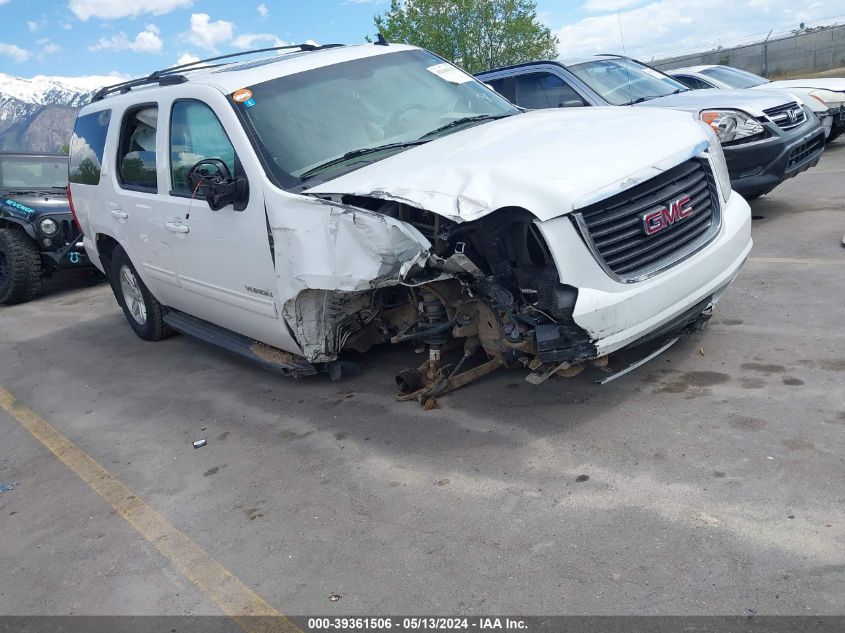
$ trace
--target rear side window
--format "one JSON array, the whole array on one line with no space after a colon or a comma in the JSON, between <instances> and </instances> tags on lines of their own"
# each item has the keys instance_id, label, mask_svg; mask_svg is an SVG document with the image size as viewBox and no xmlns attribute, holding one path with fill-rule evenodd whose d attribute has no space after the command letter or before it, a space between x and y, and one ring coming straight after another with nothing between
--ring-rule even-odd
<instances>
[{"instance_id":1,"label":"rear side window","mask_svg":"<svg viewBox=\"0 0 845 633\"><path fill-rule=\"evenodd\" d=\"M192 194L186 178L189 170L197 162L204 159L216 158L224 161L232 175L236 175L236 164L234 148L217 117L208 105L194 100L181 100L173 105L171 120L170 147L171 164L172 194Z\"/></svg>"},{"instance_id":2,"label":"rear side window","mask_svg":"<svg viewBox=\"0 0 845 633\"><path fill-rule=\"evenodd\" d=\"M145 105L126 112L123 120L118 151L118 176L122 188L153 193L157 192L156 151L156 142L158 119L158 107L154 105Z\"/></svg>"},{"instance_id":3,"label":"rear side window","mask_svg":"<svg viewBox=\"0 0 845 633\"><path fill-rule=\"evenodd\" d=\"M582 106L586 104L576 91L558 76L551 73L544 72L524 74L514 77L515 102L522 107L530 109Z\"/></svg>"},{"instance_id":4,"label":"rear side window","mask_svg":"<svg viewBox=\"0 0 845 633\"><path fill-rule=\"evenodd\" d=\"M70 145L69 160L69 182L78 184L97 185L100 179L101 167L109 122L111 114L111 110L104 110L79 117L76 121Z\"/></svg>"}]
</instances>

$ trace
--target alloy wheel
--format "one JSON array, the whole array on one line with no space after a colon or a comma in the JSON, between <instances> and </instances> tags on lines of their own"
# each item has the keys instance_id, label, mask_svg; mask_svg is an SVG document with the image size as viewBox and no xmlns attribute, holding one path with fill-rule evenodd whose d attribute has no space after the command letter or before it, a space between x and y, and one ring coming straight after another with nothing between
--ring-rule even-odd
<instances>
[{"instance_id":1,"label":"alloy wheel","mask_svg":"<svg viewBox=\"0 0 845 633\"><path fill-rule=\"evenodd\" d=\"M119 280L124 300L127 307L134 320L140 325L145 325L147 318L147 313L146 306L139 282L133 270L124 264L120 269Z\"/></svg>"}]
</instances>

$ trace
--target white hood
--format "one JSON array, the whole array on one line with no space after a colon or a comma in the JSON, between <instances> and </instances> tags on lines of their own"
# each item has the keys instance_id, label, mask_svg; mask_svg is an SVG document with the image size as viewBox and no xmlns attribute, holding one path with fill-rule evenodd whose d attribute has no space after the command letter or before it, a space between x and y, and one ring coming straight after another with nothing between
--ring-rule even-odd
<instances>
[{"instance_id":1,"label":"white hood","mask_svg":"<svg viewBox=\"0 0 845 633\"><path fill-rule=\"evenodd\" d=\"M503 207L524 207L541 220L551 219L629 188L703 151L707 146L706 131L690 114L663 109L592 107L532 111L462 130L361 168L305 191L310 194L348 194L395 200L442 215L456 222L472 221Z\"/></svg>"},{"instance_id":2,"label":"white hood","mask_svg":"<svg viewBox=\"0 0 845 633\"><path fill-rule=\"evenodd\" d=\"M804 102L811 103L820 103L815 99L809 96L812 91L828 91L830 92L815 93L822 98L828 107L836 107L845 104L845 78L816 78L812 79L801 79L774 81L763 85L767 87L772 87L783 90L796 91L803 90L807 97Z\"/></svg>"},{"instance_id":3,"label":"white hood","mask_svg":"<svg viewBox=\"0 0 845 633\"><path fill-rule=\"evenodd\" d=\"M791 87L787 88L782 88L779 93L787 92L792 95L810 109L815 112L827 112L827 106L810 95L811 89L796 87ZM766 91L771 90L768 83L751 88L754 90Z\"/></svg>"},{"instance_id":4,"label":"white hood","mask_svg":"<svg viewBox=\"0 0 845 633\"><path fill-rule=\"evenodd\" d=\"M710 90L692 90L647 100L635 107L665 107L687 111L698 115L703 109L739 109L757 118L765 116L765 110L794 102L794 96L786 91L780 91L773 88L764 92L751 89Z\"/></svg>"},{"instance_id":5,"label":"white hood","mask_svg":"<svg viewBox=\"0 0 845 633\"><path fill-rule=\"evenodd\" d=\"M813 78L809 79L802 79L780 80L770 82L765 85L776 88L803 87L813 89L822 89L836 91L845 91L845 78Z\"/></svg>"}]
</instances>

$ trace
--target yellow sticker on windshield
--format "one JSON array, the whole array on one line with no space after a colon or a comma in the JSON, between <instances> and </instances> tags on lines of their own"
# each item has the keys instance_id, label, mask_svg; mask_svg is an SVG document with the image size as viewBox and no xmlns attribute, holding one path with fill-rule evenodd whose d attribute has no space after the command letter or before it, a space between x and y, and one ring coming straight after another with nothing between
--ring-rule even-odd
<instances>
[{"instance_id":1,"label":"yellow sticker on windshield","mask_svg":"<svg viewBox=\"0 0 845 633\"><path fill-rule=\"evenodd\" d=\"M232 94L232 98L234 102L239 103L243 103L251 99L253 95L252 91L247 88L243 88L236 91Z\"/></svg>"}]
</instances>

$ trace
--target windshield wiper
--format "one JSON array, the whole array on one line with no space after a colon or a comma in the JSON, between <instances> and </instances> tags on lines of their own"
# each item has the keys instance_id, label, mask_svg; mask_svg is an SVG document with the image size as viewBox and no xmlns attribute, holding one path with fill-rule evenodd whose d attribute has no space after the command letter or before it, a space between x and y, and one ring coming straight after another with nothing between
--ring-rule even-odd
<instances>
[{"instance_id":1,"label":"windshield wiper","mask_svg":"<svg viewBox=\"0 0 845 633\"><path fill-rule=\"evenodd\" d=\"M666 96L664 95L646 95L648 96L643 96L633 100L623 105L632 105L644 102L651 99L657 98L660 96Z\"/></svg>"},{"instance_id":2,"label":"windshield wiper","mask_svg":"<svg viewBox=\"0 0 845 633\"><path fill-rule=\"evenodd\" d=\"M304 180L328 168L345 162L349 160L371 154L394 149L400 149L425 143L428 141L419 139L411 141L394 143L371 147L361 148L347 152L343 155L316 166L301 174L300 178Z\"/></svg>"},{"instance_id":3,"label":"windshield wiper","mask_svg":"<svg viewBox=\"0 0 845 633\"><path fill-rule=\"evenodd\" d=\"M478 122L488 120L493 120L511 116L515 113L510 113L506 114L500 114L496 115L492 114L484 114L459 118L428 132L419 138L422 139L427 139L443 131L462 125L474 122Z\"/></svg>"}]
</instances>

